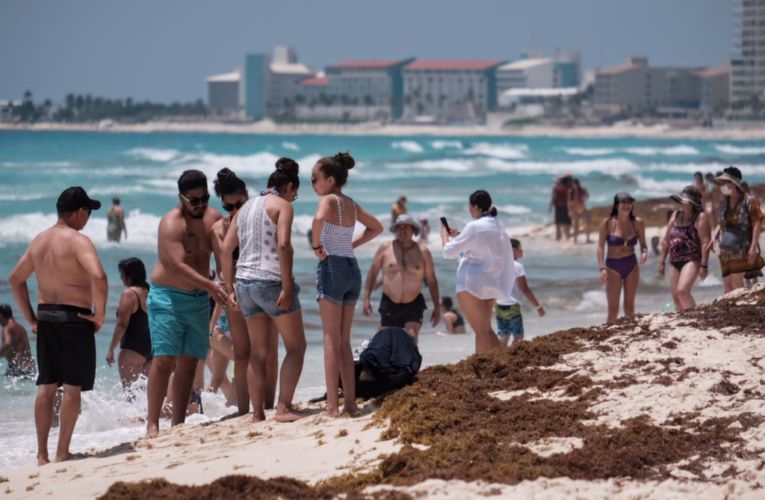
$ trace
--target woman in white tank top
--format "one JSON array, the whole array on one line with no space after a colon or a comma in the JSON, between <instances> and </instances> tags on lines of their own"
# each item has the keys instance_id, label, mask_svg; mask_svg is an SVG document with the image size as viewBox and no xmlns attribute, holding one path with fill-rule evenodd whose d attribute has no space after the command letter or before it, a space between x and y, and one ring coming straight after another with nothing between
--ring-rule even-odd
<instances>
[{"instance_id":1,"label":"woman in white tank top","mask_svg":"<svg viewBox=\"0 0 765 500\"><path fill-rule=\"evenodd\" d=\"M356 163L348 153L339 153L335 156L322 158L312 169L311 183L314 190L321 198L313 223L312 246L319 261L317 273L317 299L319 303L324 335L324 345L325 375L327 387L327 407L325 415L335 417L340 416L338 379L342 379L345 403L343 412L354 413L358 411L355 402L355 381L353 355L350 343L350 334L355 307L361 292L361 273L353 249L372 240L384 230L382 224L374 217L341 192L347 181L349 171ZM365 228L362 234L352 239L356 221L360 222Z\"/></svg>"},{"instance_id":2,"label":"woman in white tank top","mask_svg":"<svg viewBox=\"0 0 765 500\"><path fill-rule=\"evenodd\" d=\"M293 277L293 249L291 243L291 230L295 214L291 202L296 199L299 186L298 165L292 159L282 158L276 162L276 171L269 177L268 188L245 203L234 217L221 247L221 257L231 309L241 310L246 322L251 346L250 363L254 376L254 383L250 387L253 409L253 422L266 420L263 409L266 391L266 360L268 355L271 321L275 324L282 337L286 351L279 378L279 395L274 420L282 422L293 421L303 417L291 409L291 403L302 369L306 345L302 315L298 294L300 290ZM233 251L239 247L239 257L234 272ZM236 276L236 284L231 281L230 276Z\"/></svg>"}]
</instances>

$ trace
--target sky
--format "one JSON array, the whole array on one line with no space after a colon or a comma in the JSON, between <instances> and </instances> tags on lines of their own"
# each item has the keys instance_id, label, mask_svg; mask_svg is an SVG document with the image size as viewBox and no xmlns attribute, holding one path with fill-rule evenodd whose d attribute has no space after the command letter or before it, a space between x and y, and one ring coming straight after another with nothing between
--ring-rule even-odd
<instances>
[{"instance_id":1,"label":"sky","mask_svg":"<svg viewBox=\"0 0 765 500\"><path fill-rule=\"evenodd\" d=\"M731 54L733 41L732 0L268 0L148 0L112 1L91 0L0 0L0 99L21 99L26 90L32 90L35 102L49 98L55 103L63 103L66 93L167 102L206 99L205 77L230 71L243 64L245 53L272 53L274 45L293 45L300 61L320 69L342 60L416 58L423 59L517 59L521 51L536 49L548 54L557 49L581 50L584 70L617 65L633 55L647 56L652 66L718 66Z\"/></svg>"}]
</instances>

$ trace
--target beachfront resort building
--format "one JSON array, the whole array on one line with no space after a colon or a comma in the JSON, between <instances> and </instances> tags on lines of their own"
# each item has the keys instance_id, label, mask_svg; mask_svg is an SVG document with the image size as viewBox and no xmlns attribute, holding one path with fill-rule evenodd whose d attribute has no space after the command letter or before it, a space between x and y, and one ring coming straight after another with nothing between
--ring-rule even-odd
<instances>
[{"instance_id":1,"label":"beachfront resort building","mask_svg":"<svg viewBox=\"0 0 765 500\"><path fill-rule=\"evenodd\" d=\"M765 0L734 0L734 18L736 22L734 49L734 53L731 59L730 102L749 100L754 96L758 96L761 101L765 100Z\"/></svg>"},{"instance_id":2,"label":"beachfront resort building","mask_svg":"<svg viewBox=\"0 0 765 500\"><path fill-rule=\"evenodd\" d=\"M708 92L708 99L713 102L720 97L720 88L725 86L726 79L722 74L726 69L706 70L702 68L669 68L649 67L647 57L632 57L624 64L596 71L594 85L593 104L596 109L617 112L623 108L637 109L642 108L668 108L691 109L699 108L702 104L702 92L705 88Z\"/></svg>"},{"instance_id":3,"label":"beachfront resort building","mask_svg":"<svg viewBox=\"0 0 765 500\"><path fill-rule=\"evenodd\" d=\"M238 115L243 109L243 96L240 90L240 83L242 79L242 68L237 68L234 72L213 76L206 79L208 90L208 108L213 114L228 115Z\"/></svg>"},{"instance_id":4,"label":"beachfront resort building","mask_svg":"<svg viewBox=\"0 0 765 500\"><path fill-rule=\"evenodd\" d=\"M496 69L506 61L498 60L417 60L406 65L403 70L404 86L404 117L408 119L424 118L435 121L469 121L482 120L488 111L496 106L497 90Z\"/></svg>"},{"instance_id":5,"label":"beachfront resort building","mask_svg":"<svg viewBox=\"0 0 765 500\"><path fill-rule=\"evenodd\" d=\"M700 101L700 109L707 111L712 110L718 106L723 106L727 104L729 98L730 86L730 66L725 65L718 67L705 69L697 72L699 89L698 90Z\"/></svg>"},{"instance_id":6,"label":"beachfront resort building","mask_svg":"<svg viewBox=\"0 0 765 500\"><path fill-rule=\"evenodd\" d=\"M300 83L303 94L302 103L296 107L296 117L301 118L327 119L351 121L370 120L389 121L401 117L403 105L403 90L402 67L414 60L410 58L401 60L346 61L326 68L324 75L305 80Z\"/></svg>"}]
</instances>

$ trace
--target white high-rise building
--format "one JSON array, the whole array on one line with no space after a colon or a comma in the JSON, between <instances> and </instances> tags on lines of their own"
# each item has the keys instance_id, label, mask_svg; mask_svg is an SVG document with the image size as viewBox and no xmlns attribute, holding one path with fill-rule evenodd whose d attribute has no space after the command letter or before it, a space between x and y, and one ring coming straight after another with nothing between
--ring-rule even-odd
<instances>
[{"instance_id":1,"label":"white high-rise building","mask_svg":"<svg viewBox=\"0 0 765 500\"><path fill-rule=\"evenodd\" d=\"M734 54L731 60L730 91L730 102L747 100L756 95L765 101L765 0L734 0L734 17L738 22L737 32L735 36Z\"/></svg>"}]
</instances>

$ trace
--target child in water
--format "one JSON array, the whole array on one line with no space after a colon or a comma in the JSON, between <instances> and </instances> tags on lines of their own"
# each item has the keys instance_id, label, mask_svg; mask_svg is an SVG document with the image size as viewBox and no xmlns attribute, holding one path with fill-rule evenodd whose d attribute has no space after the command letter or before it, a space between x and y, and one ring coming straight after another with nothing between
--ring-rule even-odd
<instances>
[{"instance_id":1,"label":"child in water","mask_svg":"<svg viewBox=\"0 0 765 500\"><path fill-rule=\"evenodd\" d=\"M525 295L536 309L539 316L543 317L546 313L542 306L537 300L527 283L524 266L519 261L523 256L523 249L519 240L511 239L515 262L515 281L510 300L496 302L494 308L498 326L498 334L501 344L507 347L511 333L513 337L513 344L524 339L524 330L520 306L521 294Z\"/></svg>"}]
</instances>

